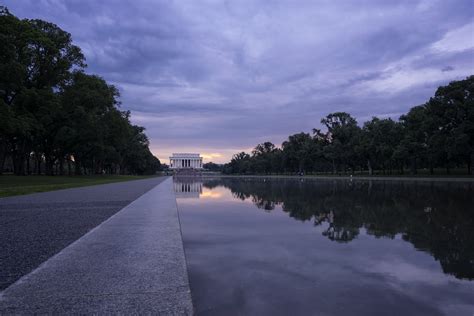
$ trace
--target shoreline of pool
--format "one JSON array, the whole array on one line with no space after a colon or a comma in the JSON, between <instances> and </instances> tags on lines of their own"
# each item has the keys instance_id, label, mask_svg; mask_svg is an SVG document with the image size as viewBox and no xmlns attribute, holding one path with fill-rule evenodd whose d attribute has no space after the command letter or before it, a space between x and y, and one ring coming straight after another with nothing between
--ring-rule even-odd
<instances>
[{"instance_id":1,"label":"shoreline of pool","mask_svg":"<svg viewBox=\"0 0 474 316\"><path fill-rule=\"evenodd\" d=\"M268 178L277 179L291 179L314 180L353 180L351 181L359 180L368 181L366 180L383 181L422 181L427 182L431 181L436 182L474 182L474 177L423 177L401 176L331 176L327 176L307 175L303 176L293 175L238 175L212 174L203 174L199 177L210 179L208 178L247 178L264 179Z\"/></svg>"}]
</instances>

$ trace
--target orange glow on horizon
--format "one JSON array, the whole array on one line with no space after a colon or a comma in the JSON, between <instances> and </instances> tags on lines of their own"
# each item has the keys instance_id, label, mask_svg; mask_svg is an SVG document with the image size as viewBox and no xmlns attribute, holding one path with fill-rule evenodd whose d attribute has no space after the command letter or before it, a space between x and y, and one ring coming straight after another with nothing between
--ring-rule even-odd
<instances>
[{"instance_id":1,"label":"orange glow on horizon","mask_svg":"<svg viewBox=\"0 0 474 316\"><path fill-rule=\"evenodd\" d=\"M213 191L209 190L205 190L200 194L200 198L205 198L218 199L222 197L222 192Z\"/></svg>"},{"instance_id":2,"label":"orange glow on horizon","mask_svg":"<svg viewBox=\"0 0 474 316\"><path fill-rule=\"evenodd\" d=\"M218 159L223 158L223 155L219 153L201 153L201 157L202 157L207 160L212 161L212 160L217 158Z\"/></svg>"},{"instance_id":3,"label":"orange glow on horizon","mask_svg":"<svg viewBox=\"0 0 474 316\"><path fill-rule=\"evenodd\" d=\"M238 153L243 151L249 153L252 151L252 148L231 148L227 149L217 148L211 148L187 147L170 147L157 144L153 143L150 147L151 152L159 159L161 163L169 164L169 157L174 153L199 153L203 158L203 162L206 163L211 162L219 164L224 164L230 162L234 154Z\"/></svg>"}]
</instances>

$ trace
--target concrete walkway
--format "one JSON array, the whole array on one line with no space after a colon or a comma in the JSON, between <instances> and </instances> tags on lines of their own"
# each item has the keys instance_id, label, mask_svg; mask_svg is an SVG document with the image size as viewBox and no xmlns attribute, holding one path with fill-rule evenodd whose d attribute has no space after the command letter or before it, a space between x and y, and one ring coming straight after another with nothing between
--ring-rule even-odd
<instances>
[{"instance_id":1,"label":"concrete walkway","mask_svg":"<svg viewBox=\"0 0 474 316\"><path fill-rule=\"evenodd\" d=\"M6 288L72 243L154 187L167 178L164 177L155 177L145 179L97 185L10 197L0 198L0 292Z\"/></svg>"},{"instance_id":2,"label":"concrete walkway","mask_svg":"<svg viewBox=\"0 0 474 316\"><path fill-rule=\"evenodd\" d=\"M63 314L67 313L96 314L110 313L127 314L193 314L193 309L175 196L172 184L172 178L168 178L69 246L9 287L0 294L0 314Z\"/></svg>"}]
</instances>

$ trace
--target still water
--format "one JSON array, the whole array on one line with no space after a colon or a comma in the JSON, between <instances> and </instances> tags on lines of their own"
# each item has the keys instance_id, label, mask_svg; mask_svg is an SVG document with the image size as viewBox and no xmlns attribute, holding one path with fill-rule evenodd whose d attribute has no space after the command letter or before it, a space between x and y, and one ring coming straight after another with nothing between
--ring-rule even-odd
<instances>
[{"instance_id":1,"label":"still water","mask_svg":"<svg viewBox=\"0 0 474 316\"><path fill-rule=\"evenodd\" d=\"M221 179L174 179L193 300L198 315L464 315L474 316L474 183L324 180L219 178Z\"/></svg>"}]
</instances>

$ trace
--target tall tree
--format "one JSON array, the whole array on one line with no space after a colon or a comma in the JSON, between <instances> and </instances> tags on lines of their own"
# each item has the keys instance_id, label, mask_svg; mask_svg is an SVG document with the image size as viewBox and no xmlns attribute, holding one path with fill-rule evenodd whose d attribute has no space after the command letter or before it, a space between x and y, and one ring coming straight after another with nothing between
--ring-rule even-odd
<instances>
[{"instance_id":1,"label":"tall tree","mask_svg":"<svg viewBox=\"0 0 474 316\"><path fill-rule=\"evenodd\" d=\"M39 121L34 119L37 113L33 112L39 108L30 102L33 93L38 102L43 95L47 98L43 103L47 103L51 92L61 88L70 78L71 70L85 67L84 58L79 47L73 45L70 34L62 30L54 24L40 20L20 20L11 14L6 8L2 7L0 11L0 39L2 43L0 53L0 95L4 103L11 108L11 113L22 121L24 126L11 135L6 134L2 139L4 143L0 148L8 147L13 156L15 174L25 174L25 160L29 159L29 154L31 150L31 132L42 128ZM15 101L23 96L22 100L18 102Z\"/></svg>"},{"instance_id":2,"label":"tall tree","mask_svg":"<svg viewBox=\"0 0 474 316\"><path fill-rule=\"evenodd\" d=\"M283 155L285 162L286 166L289 170L294 172L297 171L301 173L305 171L305 167L311 162L310 158L311 148L313 144L310 134L306 133L300 133L289 136L288 140L283 142L282 147Z\"/></svg>"},{"instance_id":3,"label":"tall tree","mask_svg":"<svg viewBox=\"0 0 474 316\"><path fill-rule=\"evenodd\" d=\"M474 152L474 76L471 76L464 80L451 82L450 85L439 87L434 96L424 105L427 119L426 125L428 149L432 156L444 162L448 169L451 163L463 163L467 166L468 174L472 174L472 163Z\"/></svg>"},{"instance_id":4,"label":"tall tree","mask_svg":"<svg viewBox=\"0 0 474 316\"><path fill-rule=\"evenodd\" d=\"M252 155L254 171L258 173L269 173L272 171L273 159L272 157L276 149L275 145L270 142L266 142L257 145L252 152Z\"/></svg>"},{"instance_id":5,"label":"tall tree","mask_svg":"<svg viewBox=\"0 0 474 316\"><path fill-rule=\"evenodd\" d=\"M30 161L34 158L36 172L40 174L42 162L46 174L64 173L64 165L67 164L70 173L74 164L77 173L154 173L160 168L159 160L153 156L149 149L149 142L142 127L131 125L129 112L119 110L119 94L117 89L98 76L85 74L82 69L86 66L80 48L72 43L71 35L54 24L40 20L21 20L14 16L4 7L0 7L0 98L0 173L8 155L12 159L15 174L30 173Z\"/></svg>"},{"instance_id":6,"label":"tall tree","mask_svg":"<svg viewBox=\"0 0 474 316\"><path fill-rule=\"evenodd\" d=\"M333 171L335 172L338 165L342 165L345 173L347 165L353 170L358 157L355 150L359 135L360 129L357 124L357 122L350 114L343 112L337 112L335 113L331 113L321 120L321 123L327 127L328 131L329 144L326 150L326 156L333 164Z\"/></svg>"},{"instance_id":7,"label":"tall tree","mask_svg":"<svg viewBox=\"0 0 474 316\"><path fill-rule=\"evenodd\" d=\"M381 119L373 117L371 121L365 122L360 135L358 150L360 155L367 161L367 168L371 176L373 173L373 169L382 169L384 173L387 169L391 172L394 162L394 153L396 148L400 142L402 137L400 124L390 119Z\"/></svg>"}]
</instances>

